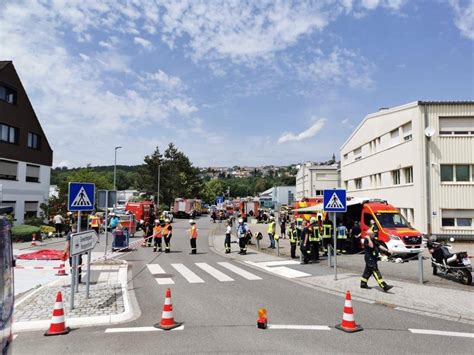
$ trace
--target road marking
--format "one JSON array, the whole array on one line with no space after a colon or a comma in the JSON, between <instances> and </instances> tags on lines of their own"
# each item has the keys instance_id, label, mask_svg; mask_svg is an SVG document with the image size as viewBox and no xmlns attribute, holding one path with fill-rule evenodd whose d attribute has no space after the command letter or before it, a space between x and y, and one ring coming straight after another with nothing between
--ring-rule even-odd
<instances>
[{"instance_id":1,"label":"road marking","mask_svg":"<svg viewBox=\"0 0 474 355\"><path fill-rule=\"evenodd\" d=\"M420 329L407 329L411 332L417 334L433 335L448 336L457 337L474 338L474 333L453 332L445 331L434 330Z\"/></svg>"},{"instance_id":2,"label":"road marking","mask_svg":"<svg viewBox=\"0 0 474 355\"><path fill-rule=\"evenodd\" d=\"M250 261L246 261L244 262L257 267L258 267L264 270L277 275L292 279L293 278L298 278L310 276L312 275L301 271L295 270L285 266L273 267L268 267L268 262L260 263Z\"/></svg>"},{"instance_id":3,"label":"road marking","mask_svg":"<svg viewBox=\"0 0 474 355\"><path fill-rule=\"evenodd\" d=\"M218 264L231 271L243 277L248 280L261 280L261 278L247 271L232 264L228 262L218 262Z\"/></svg>"},{"instance_id":4,"label":"road marking","mask_svg":"<svg viewBox=\"0 0 474 355\"><path fill-rule=\"evenodd\" d=\"M331 330L330 327L326 326L316 325L286 325L270 324L266 327L269 329L274 329L279 330L277 329L294 330L327 330L327 331Z\"/></svg>"},{"instance_id":5,"label":"road marking","mask_svg":"<svg viewBox=\"0 0 474 355\"><path fill-rule=\"evenodd\" d=\"M195 263L198 267L205 271L218 280L222 282L234 281L235 280L220 271L211 266L206 263Z\"/></svg>"},{"instance_id":6,"label":"road marking","mask_svg":"<svg viewBox=\"0 0 474 355\"><path fill-rule=\"evenodd\" d=\"M277 261L261 262L257 263L260 265L269 267L273 266L292 265L296 265L301 263L299 261L291 260L280 260L282 261Z\"/></svg>"},{"instance_id":7,"label":"road marking","mask_svg":"<svg viewBox=\"0 0 474 355\"><path fill-rule=\"evenodd\" d=\"M137 332L148 332L163 331L165 330L153 327L128 327L124 328L107 328L104 333L118 333ZM179 327L172 329L172 331L180 330L184 330L184 325L179 326Z\"/></svg>"},{"instance_id":8,"label":"road marking","mask_svg":"<svg viewBox=\"0 0 474 355\"><path fill-rule=\"evenodd\" d=\"M202 283L206 282L184 265L180 263L175 263L177 264L171 264L171 266L177 270L188 282L193 283Z\"/></svg>"},{"instance_id":9,"label":"road marking","mask_svg":"<svg viewBox=\"0 0 474 355\"><path fill-rule=\"evenodd\" d=\"M155 275L166 274L166 273L162 267L158 264L147 264L147 266L151 274ZM156 282L160 285L165 285L174 284L174 281L170 278L155 278Z\"/></svg>"}]
</instances>

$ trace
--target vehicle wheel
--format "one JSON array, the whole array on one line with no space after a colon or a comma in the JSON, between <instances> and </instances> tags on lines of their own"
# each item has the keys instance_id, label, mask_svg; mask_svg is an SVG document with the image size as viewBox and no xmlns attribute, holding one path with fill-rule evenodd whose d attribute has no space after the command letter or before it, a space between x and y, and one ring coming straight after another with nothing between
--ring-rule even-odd
<instances>
[{"instance_id":1,"label":"vehicle wheel","mask_svg":"<svg viewBox=\"0 0 474 355\"><path fill-rule=\"evenodd\" d=\"M458 271L460 279L462 284L467 285L471 285L472 283L472 275L470 271L465 269L462 269Z\"/></svg>"}]
</instances>

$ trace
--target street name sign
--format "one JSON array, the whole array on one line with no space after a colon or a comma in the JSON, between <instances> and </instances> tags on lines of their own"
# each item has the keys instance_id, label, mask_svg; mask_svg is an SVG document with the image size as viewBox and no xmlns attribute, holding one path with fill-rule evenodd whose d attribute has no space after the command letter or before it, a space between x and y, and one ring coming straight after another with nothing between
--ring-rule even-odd
<instances>
[{"instance_id":1,"label":"street name sign","mask_svg":"<svg viewBox=\"0 0 474 355\"><path fill-rule=\"evenodd\" d=\"M95 196L95 184L91 183L82 183L73 182L69 183L68 204L68 211L90 211L94 210Z\"/></svg>"},{"instance_id":2,"label":"street name sign","mask_svg":"<svg viewBox=\"0 0 474 355\"><path fill-rule=\"evenodd\" d=\"M328 190L324 190L323 201L324 212L346 212L347 210L346 189L330 189Z\"/></svg>"},{"instance_id":3,"label":"street name sign","mask_svg":"<svg viewBox=\"0 0 474 355\"><path fill-rule=\"evenodd\" d=\"M89 230L83 232L75 233L71 234L70 255L73 256L85 253L93 249L97 243L98 239L97 233L93 230Z\"/></svg>"}]
</instances>

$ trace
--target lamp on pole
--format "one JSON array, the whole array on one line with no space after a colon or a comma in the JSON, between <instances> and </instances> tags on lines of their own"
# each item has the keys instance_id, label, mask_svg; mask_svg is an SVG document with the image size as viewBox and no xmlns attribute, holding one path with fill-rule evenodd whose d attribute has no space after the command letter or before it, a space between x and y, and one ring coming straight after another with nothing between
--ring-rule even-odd
<instances>
[{"instance_id":1,"label":"lamp on pole","mask_svg":"<svg viewBox=\"0 0 474 355\"><path fill-rule=\"evenodd\" d=\"M115 153L114 166L113 183L113 187L115 191L116 189L116 171L117 155L117 150L122 148L121 146L117 146L116 148L115 146Z\"/></svg>"},{"instance_id":2,"label":"lamp on pole","mask_svg":"<svg viewBox=\"0 0 474 355\"><path fill-rule=\"evenodd\" d=\"M159 196L160 190L160 178L161 166L158 161L157 178L157 207L159 210L160 200L160 194Z\"/></svg>"}]
</instances>

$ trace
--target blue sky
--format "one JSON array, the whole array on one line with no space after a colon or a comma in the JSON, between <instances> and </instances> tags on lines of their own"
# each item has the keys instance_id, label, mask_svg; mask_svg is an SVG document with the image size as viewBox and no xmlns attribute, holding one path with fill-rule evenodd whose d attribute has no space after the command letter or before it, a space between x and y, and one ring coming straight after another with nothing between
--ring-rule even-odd
<instances>
[{"instance_id":1,"label":"blue sky","mask_svg":"<svg viewBox=\"0 0 474 355\"><path fill-rule=\"evenodd\" d=\"M385 0L256 1L155 1L149 0L111 1L7 1L0 10L0 58L13 60L54 151L54 166L113 165L114 146L122 145L117 161L121 164L139 164L158 144L162 150L172 141L198 166L286 164L329 159L333 152L338 154L340 146L364 116L383 107L390 107L418 100L465 100L474 98L474 2L462 0L431 1Z\"/></svg>"}]
</instances>

